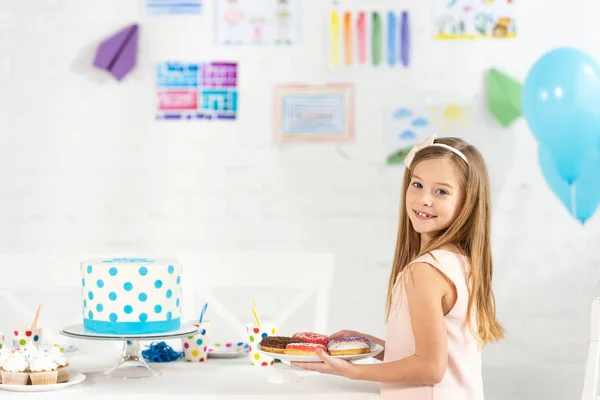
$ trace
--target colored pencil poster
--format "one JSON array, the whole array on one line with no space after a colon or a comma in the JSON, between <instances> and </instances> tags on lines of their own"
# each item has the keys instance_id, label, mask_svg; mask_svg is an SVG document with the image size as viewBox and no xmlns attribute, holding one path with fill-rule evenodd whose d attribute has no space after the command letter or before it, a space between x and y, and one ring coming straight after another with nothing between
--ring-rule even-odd
<instances>
[{"instance_id":1,"label":"colored pencil poster","mask_svg":"<svg viewBox=\"0 0 600 400\"><path fill-rule=\"evenodd\" d=\"M285 85L276 87L274 98L274 128L277 142L319 141L328 141L333 142L350 141L354 139L354 88L352 84L332 84L328 85Z\"/></svg>"},{"instance_id":2,"label":"colored pencil poster","mask_svg":"<svg viewBox=\"0 0 600 400\"><path fill-rule=\"evenodd\" d=\"M216 20L216 33L217 43L223 45L292 45L300 42L301 14L300 0L215 0Z\"/></svg>"},{"instance_id":3,"label":"colored pencil poster","mask_svg":"<svg viewBox=\"0 0 600 400\"><path fill-rule=\"evenodd\" d=\"M202 14L204 10L205 0L145 0L145 9L147 14L155 16L162 15L171 15L194 14Z\"/></svg>"},{"instance_id":4,"label":"colored pencil poster","mask_svg":"<svg viewBox=\"0 0 600 400\"><path fill-rule=\"evenodd\" d=\"M391 9L387 10L375 11L343 9L336 9L328 14L328 63L330 68L351 67L408 67L411 55L410 20L409 11Z\"/></svg>"},{"instance_id":5,"label":"colored pencil poster","mask_svg":"<svg viewBox=\"0 0 600 400\"><path fill-rule=\"evenodd\" d=\"M434 0L434 28L435 38L439 40L507 38L516 38L518 33L516 0Z\"/></svg>"},{"instance_id":6,"label":"colored pencil poster","mask_svg":"<svg viewBox=\"0 0 600 400\"><path fill-rule=\"evenodd\" d=\"M157 65L157 113L156 118L164 120L221 119L231 120L236 118L238 110L237 63L228 62L187 63L177 62L162 62Z\"/></svg>"},{"instance_id":7,"label":"colored pencil poster","mask_svg":"<svg viewBox=\"0 0 600 400\"><path fill-rule=\"evenodd\" d=\"M384 140L386 152L386 163L391 164L402 164L405 157L413 146L429 135L435 134L439 137L448 136L456 136L461 137L468 130L473 118L471 106L459 104L446 104L434 106L418 106L402 107L386 110L384 124L385 136Z\"/></svg>"}]
</instances>

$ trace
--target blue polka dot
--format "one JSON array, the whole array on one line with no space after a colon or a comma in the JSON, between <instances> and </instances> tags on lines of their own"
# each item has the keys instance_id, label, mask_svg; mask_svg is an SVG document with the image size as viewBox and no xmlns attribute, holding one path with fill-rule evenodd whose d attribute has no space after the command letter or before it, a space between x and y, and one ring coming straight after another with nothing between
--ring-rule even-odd
<instances>
[{"instance_id":1,"label":"blue polka dot","mask_svg":"<svg viewBox=\"0 0 600 400\"><path fill-rule=\"evenodd\" d=\"M155 313L160 313L162 310L162 306L160 305L156 305L154 308Z\"/></svg>"},{"instance_id":2,"label":"blue polka dot","mask_svg":"<svg viewBox=\"0 0 600 400\"><path fill-rule=\"evenodd\" d=\"M242 342L239 342L238 341L237 346L241 346L245 343Z\"/></svg>"},{"instance_id":3,"label":"blue polka dot","mask_svg":"<svg viewBox=\"0 0 600 400\"><path fill-rule=\"evenodd\" d=\"M88 316L90 320L93 319L93 312L91 311L89 311Z\"/></svg>"},{"instance_id":4,"label":"blue polka dot","mask_svg":"<svg viewBox=\"0 0 600 400\"><path fill-rule=\"evenodd\" d=\"M99 312L99 313L103 311L103 306L102 304L98 304L96 307L97 312Z\"/></svg>"},{"instance_id":5,"label":"blue polka dot","mask_svg":"<svg viewBox=\"0 0 600 400\"><path fill-rule=\"evenodd\" d=\"M169 289L168 291L167 289L166 296L168 299L172 297L172 291Z\"/></svg>"},{"instance_id":6,"label":"blue polka dot","mask_svg":"<svg viewBox=\"0 0 600 400\"><path fill-rule=\"evenodd\" d=\"M127 314L131 314L133 311L133 309L131 305L126 305L124 308L124 312Z\"/></svg>"},{"instance_id":7,"label":"blue polka dot","mask_svg":"<svg viewBox=\"0 0 600 400\"><path fill-rule=\"evenodd\" d=\"M139 316L139 320L142 322L144 322L148 319L148 315L145 313L141 313Z\"/></svg>"},{"instance_id":8,"label":"blue polka dot","mask_svg":"<svg viewBox=\"0 0 600 400\"><path fill-rule=\"evenodd\" d=\"M138 297L138 298L141 302L145 302L147 300L147 296L148 297L146 293L140 293Z\"/></svg>"},{"instance_id":9,"label":"blue polka dot","mask_svg":"<svg viewBox=\"0 0 600 400\"><path fill-rule=\"evenodd\" d=\"M97 282L97 284L98 288L102 288L104 287L104 283L103 280L99 279Z\"/></svg>"},{"instance_id":10,"label":"blue polka dot","mask_svg":"<svg viewBox=\"0 0 600 400\"><path fill-rule=\"evenodd\" d=\"M142 276L146 276L148 272L147 268L143 266L139 268L139 274Z\"/></svg>"},{"instance_id":11,"label":"blue polka dot","mask_svg":"<svg viewBox=\"0 0 600 400\"><path fill-rule=\"evenodd\" d=\"M154 284L155 287L157 288L161 288L162 286L162 281L160 280L156 280Z\"/></svg>"},{"instance_id":12,"label":"blue polka dot","mask_svg":"<svg viewBox=\"0 0 600 400\"><path fill-rule=\"evenodd\" d=\"M110 321L112 322L116 322L118 319L118 317L116 313L111 313L109 316Z\"/></svg>"},{"instance_id":13,"label":"blue polka dot","mask_svg":"<svg viewBox=\"0 0 600 400\"><path fill-rule=\"evenodd\" d=\"M84 299L84 307L87 307L87 301L88 300Z\"/></svg>"},{"instance_id":14,"label":"blue polka dot","mask_svg":"<svg viewBox=\"0 0 600 400\"><path fill-rule=\"evenodd\" d=\"M88 265L87 269L87 273L90 274L92 273L92 266L90 265Z\"/></svg>"},{"instance_id":15,"label":"blue polka dot","mask_svg":"<svg viewBox=\"0 0 600 400\"><path fill-rule=\"evenodd\" d=\"M115 301L117 298L117 294L115 292L111 292L109 295L109 299L112 301Z\"/></svg>"},{"instance_id":16,"label":"blue polka dot","mask_svg":"<svg viewBox=\"0 0 600 400\"><path fill-rule=\"evenodd\" d=\"M109 272L110 276L116 276L118 272L117 268L113 267L111 268L110 268Z\"/></svg>"},{"instance_id":17,"label":"blue polka dot","mask_svg":"<svg viewBox=\"0 0 600 400\"><path fill-rule=\"evenodd\" d=\"M178 298L176 301L176 307L179 307L180 303L180 299Z\"/></svg>"},{"instance_id":18,"label":"blue polka dot","mask_svg":"<svg viewBox=\"0 0 600 400\"><path fill-rule=\"evenodd\" d=\"M176 282L179 286L181 280L180 276L178 276L176 280Z\"/></svg>"},{"instance_id":19,"label":"blue polka dot","mask_svg":"<svg viewBox=\"0 0 600 400\"><path fill-rule=\"evenodd\" d=\"M88 292L88 298L91 300L93 300L94 296L92 292L90 292L92 291Z\"/></svg>"},{"instance_id":20,"label":"blue polka dot","mask_svg":"<svg viewBox=\"0 0 600 400\"><path fill-rule=\"evenodd\" d=\"M173 313L169 312L166 314L167 320L169 320L169 322L172 318L172 314Z\"/></svg>"},{"instance_id":21,"label":"blue polka dot","mask_svg":"<svg viewBox=\"0 0 600 400\"><path fill-rule=\"evenodd\" d=\"M171 265L169 265L168 268L168 272L169 274L173 274L174 272L174 267Z\"/></svg>"},{"instance_id":22,"label":"blue polka dot","mask_svg":"<svg viewBox=\"0 0 600 400\"><path fill-rule=\"evenodd\" d=\"M202 335L205 335L206 333L206 329L203 329L201 332Z\"/></svg>"},{"instance_id":23,"label":"blue polka dot","mask_svg":"<svg viewBox=\"0 0 600 400\"><path fill-rule=\"evenodd\" d=\"M123 287L127 291L131 291L133 288L133 286L131 282L126 282Z\"/></svg>"},{"instance_id":24,"label":"blue polka dot","mask_svg":"<svg viewBox=\"0 0 600 400\"><path fill-rule=\"evenodd\" d=\"M85 280L86 279L82 278L82 286L85 287Z\"/></svg>"},{"instance_id":25,"label":"blue polka dot","mask_svg":"<svg viewBox=\"0 0 600 400\"><path fill-rule=\"evenodd\" d=\"M36 342L39 340L39 336L37 335L35 335L33 339L35 343Z\"/></svg>"},{"instance_id":26,"label":"blue polka dot","mask_svg":"<svg viewBox=\"0 0 600 400\"><path fill-rule=\"evenodd\" d=\"M196 345L202 345L203 344L203 340L202 339L198 339L196 343L198 344Z\"/></svg>"},{"instance_id":27,"label":"blue polka dot","mask_svg":"<svg viewBox=\"0 0 600 400\"><path fill-rule=\"evenodd\" d=\"M261 338L265 338L269 335L265 332L263 332L261 336L263 337Z\"/></svg>"}]
</instances>

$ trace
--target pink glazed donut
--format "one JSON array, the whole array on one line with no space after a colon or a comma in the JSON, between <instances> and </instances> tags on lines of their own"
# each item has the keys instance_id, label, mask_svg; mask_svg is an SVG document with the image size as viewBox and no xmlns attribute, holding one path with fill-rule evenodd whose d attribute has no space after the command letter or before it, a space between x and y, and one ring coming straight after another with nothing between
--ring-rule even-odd
<instances>
[{"instance_id":1,"label":"pink glazed donut","mask_svg":"<svg viewBox=\"0 0 600 400\"><path fill-rule=\"evenodd\" d=\"M313 343L320 344L326 346L327 346L328 343L330 339L328 336L316 333L308 332L300 332L293 335L292 338L296 339L300 339L308 343Z\"/></svg>"}]
</instances>

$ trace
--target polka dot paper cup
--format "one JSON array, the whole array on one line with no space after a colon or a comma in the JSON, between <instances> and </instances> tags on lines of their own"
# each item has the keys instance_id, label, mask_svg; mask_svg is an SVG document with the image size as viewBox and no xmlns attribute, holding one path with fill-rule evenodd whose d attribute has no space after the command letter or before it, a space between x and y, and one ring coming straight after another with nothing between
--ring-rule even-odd
<instances>
[{"instance_id":1,"label":"polka dot paper cup","mask_svg":"<svg viewBox=\"0 0 600 400\"><path fill-rule=\"evenodd\" d=\"M31 345L35 345L40 346L42 343L42 334L43 328L38 328L31 330L30 327L20 327L13 330L13 345L18 349Z\"/></svg>"},{"instance_id":2,"label":"polka dot paper cup","mask_svg":"<svg viewBox=\"0 0 600 400\"><path fill-rule=\"evenodd\" d=\"M267 366L274 365L275 359L264 355L258 351L258 345L264 337L276 335L277 328L270 324L266 324L264 323L258 326L252 323L246 325L246 331L249 337L249 347L250 345L249 355L252 366Z\"/></svg>"},{"instance_id":3,"label":"polka dot paper cup","mask_svg":"<svg viewBox=\"0 0 600 400\"><path fill-rule=\"evenodd\" d=\"M182 338L182 345L184 356L184 360L187 362L205 362L207 359L208 341L208 337L210 326L210 321L206 321L201 323L192 323L199 329L196 334L188 336Z\"/></svg>"}]
</instances>

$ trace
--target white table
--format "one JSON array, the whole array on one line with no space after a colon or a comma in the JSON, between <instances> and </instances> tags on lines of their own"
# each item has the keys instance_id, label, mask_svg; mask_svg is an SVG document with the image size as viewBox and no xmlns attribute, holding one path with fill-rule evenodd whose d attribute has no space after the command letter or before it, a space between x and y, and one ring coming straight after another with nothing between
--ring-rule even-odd
<instances>
[{"instance_id":1,"label":"white table","mask_svg":"<svg viewBox=\"0 0 600 400\"><path fill-rule=\"evenodd\" d=\"M1 400L28 399L54 399L69 400L90 399L107 400L111 399L144 400L173 398L177 399L262 400L286 399L337 400L379 400L379 384L374 382L354 381L339 377L320 374L302 370L280 363L270 367L252 367L248 358L226 359L209 358L205 363L188 363L181 361L166 363L152 363L153 368L161 372L161 376L151 378L124 380L106 378L103 373L114 364L116 355L87 355L80 351L74 354L70 361L73 367L86 375L86 380L82 383L55 392L23 393L0 391ZM301 378L300 382L287 384L274 384L267 381L279 369L297 371Z\"/></svg>"}]
</instances>

